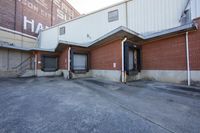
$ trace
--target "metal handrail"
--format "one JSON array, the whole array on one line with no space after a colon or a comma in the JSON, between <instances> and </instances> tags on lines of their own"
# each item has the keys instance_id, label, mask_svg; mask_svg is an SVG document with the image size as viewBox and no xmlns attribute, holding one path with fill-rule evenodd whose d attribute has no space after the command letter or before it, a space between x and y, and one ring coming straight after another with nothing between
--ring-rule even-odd
<instances>
[{"instance_id":1,"label":"metal handrail","mask_svg":"<svg viewBox=\"0 0 200 133\"><path fill-rule=\"evenodd\" d=\"M26 72L26 70L31 69L31 70L35 68L34 61L34 56L33 55L29 57L22 62L18 65L12 68L12 69L16 71L18 76L19 76ZM29 65L30 67L31 68L28 67Z\"/></svg>"},{"instance_id":2,"label":"metal handrail","mask_svg":"<svg viewBox=\"0 0 200 133\"><path fill-rule=\"evenodd\" d=\"M26 72L27 69L25 68L30 64L26 64L22 69L22 66L19 70L18 74L22 74L22 73Z\"/></svg>"},{"instance_id":3,"label":"metal handrail","mask_svg":"<svg viewBox=\"0 0 200 133\"><path fill-rule=\"evenodd\" d=\"M12 67L12 69L16 69L20 67L24 64L31 59L33 59L31 58L35 56L32 55L26 59L18 65L14 67Z\"/></svg>"}]
</instances>

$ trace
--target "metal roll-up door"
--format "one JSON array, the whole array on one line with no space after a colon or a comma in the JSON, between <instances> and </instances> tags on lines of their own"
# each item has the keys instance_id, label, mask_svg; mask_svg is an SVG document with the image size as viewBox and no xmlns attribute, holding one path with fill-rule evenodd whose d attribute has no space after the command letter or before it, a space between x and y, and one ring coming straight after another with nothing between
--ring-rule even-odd
<instances>
[{"instance_id":1,"label":"metal roll-up door","mask_svg":"<svg viewBox=\"0 0 200 133\"><path fill-rule=\"evenodd\" d=\"M73 57L73 70L78 71L83 71L87 70L87 55L85 54L74 54Z\"/></svg>"},{"instance_id":2,"label":"metal roll-up door","mask_svg":"<svg viewBox=\"0 0 200 133\"><path fill-rule=\"evenodd\" d=\"M134 69L134 53L132 49L129 49L129 60L128 58L129 62L129 71Z\"/></svg>"},{"instance_id":3,"label":"metal roll-up door","mask_svg":"<svg viewBox=\"0 0 200 133\"><path fill-rule=\"evenodd\" d=\"M47 72L56 71L58 70L58 58L57 57L47 56L43 56L42 66L42 70Z\"/></svg>"}]
</instances>

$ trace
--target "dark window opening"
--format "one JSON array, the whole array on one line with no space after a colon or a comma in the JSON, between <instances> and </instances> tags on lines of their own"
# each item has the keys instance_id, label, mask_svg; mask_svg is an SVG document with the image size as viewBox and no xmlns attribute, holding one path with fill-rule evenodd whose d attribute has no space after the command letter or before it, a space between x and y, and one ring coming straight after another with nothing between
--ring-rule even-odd
<instances>
[{"instance_id":1,"label":"dark window opening","mask_svg":"<svg viewBox=\"0 0 200 133\"><path fill-rule=\"evenodd\" d=\"M108 12L108 22L111 22L119 20L119 15L118 10L116 10Z\"/></svg>"},{"instance_id":2,"label":"dark window opening","mask_svg":"<svg viewBox=\"0 0 200 133\"><path fill-rule=\"evenodd\" d=\"M42 70L46 72L51 72L59 70L58 69L58 58L54 56L49 56L46 55L42 56Z\"/></svg>"},{"instance_id":3,"label":"dark window opening","mask_svg":"<svg viewBox=\"0 0 200 133\"><path fill-rule=\"evenodd\" d=\"M65 33L65 27L61 27L60 30L60 35L64 35Z\"/></svg>"}]
</instances>

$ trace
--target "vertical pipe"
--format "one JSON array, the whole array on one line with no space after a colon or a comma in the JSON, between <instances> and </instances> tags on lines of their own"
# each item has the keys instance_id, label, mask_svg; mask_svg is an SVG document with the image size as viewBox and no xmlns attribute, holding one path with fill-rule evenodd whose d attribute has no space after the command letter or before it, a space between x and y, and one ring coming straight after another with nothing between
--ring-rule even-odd
<instances>
[{"instance_id":1,"label":"vertical pipe","mask_svg":"<svg viewBox=\"0 0 200 133\"><path fill-rule=\"evenodd\" d=\"M190 66L190 61L189 54L190 56L189 49L189 45L188 36L188 32L186 32L186 51L187 65L187 74L188 86L192 85L191 84L191 79Z\"/></svg>"},{"instance_id":2,"label":"vertical pipe","mask_svg":"<svg viewBox=\"0 0 200 133\"><path fill-rule=\"evenodd\" d=\"M70 79L70 70L71 70L70 66L71 60L71 56L70 58L71 54L70 55L71 51L71 47L69 47L68 52L68 71L69 75L68 73L68 79Z\"/></svg>"},{"instance_id":3,"label":"vertical pipe","mask_svg":"<svg viewBox=\"0 0 200 133\"><path fill-rule=\"evenodd\" d=\"M122 76L121 82L124 83L125 81L125 76L124 63L124 44L127 39L126 37L122 40L121 44L122 54L122 69L121 72L122 70L121 78Z\"/></svg>"},{"instance_id":4,"label":"vertical pipe","mask_svg":"<svg viewBox=\"0 0 200 133\"><path fill-rule=\"evenodd\" d=\"M16 32L16 23L17 19L16 21L17 17L17 0L15 0L15 7L14 11L15 9L14 22L14 29Z\"/></svg>"},{"instance_id":5,"label":"vertical pipe","mask_svg":"<svg viewBox=\"0 0 200 133\"><path fill-rule=\"evenodd\" d=\"M37 60L37 54L38 53L34 52L35 56L34 64L35 70L35 76L37 76L37 66L38 60L37 62L38 58Z\"/></svg>"},{"instance_id":6,"label":"vertical pipe","mask_svg":"<svg viewBox=\"0 0 200 133\"><path fill-rule=\"evenodd\" d=\"M51 26L53 26L53 10L54 4L54 0L52 0L51 7Z\"/></svg>"}]
</instances>

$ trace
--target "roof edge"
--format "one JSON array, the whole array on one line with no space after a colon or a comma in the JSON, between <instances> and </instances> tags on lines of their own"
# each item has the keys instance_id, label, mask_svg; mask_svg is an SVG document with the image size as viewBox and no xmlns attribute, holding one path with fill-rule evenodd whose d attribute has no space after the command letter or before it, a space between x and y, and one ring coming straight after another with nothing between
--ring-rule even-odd
<instances>
[{"instance_id":1,"label":"roof edge","mask_svg":"<svg viewBox=\"0 0 200 133\"><path fill-rule=\"evenodd\" d=\"M158 32L148 35L147 35L143 38L146 40L155 38L159 37L164 36L178 32L191 30L194 29L192 30L198 29L197 24L194 22L192 22L190 23L176 27L169 29Z\"/></svg>"},{"instance_id":2,"label":"roof edge","mask_svg":"<svg viewBox=\"0 0 200 133\"><path fill-rule=\"evenodd\" d=\"M130 1L133 1L131 0L125 0L117 3L115 3L111 5L100 9L86 14L82 15L80 15L80 16L67 21L57 24L46 29L42 30L41 31L41 32L46 31L53 28L57 27L70 22L77 20L90 15L97 13L101 11L106 10L113 7L126 3Z\"/></svg>"},{"instance_id":3,"label":"roof edge","mask_svg":"<svg viewBox=\"0 0 200 133\"><path fill-rule=\"evenodd\" d=\"M79 43L66 41L60 40L59 43L62 43L68 45L81 47L88 48L93 46L99 42L112 36L122 31L123 32L125 32L134 36L136 36L142 40L146 41L151 39L158 38L164 36L170 35L174 33L180 32L184 32L189 30L193 30L197 29L197 24L194 22L190 22L192 23L189 23L185 25L180 26L165 30L148 35L144 36L143 35L131 30L130 29L123 26L121 26L111 31L104 35L93 41L88 43L82 44ZM55 48L56 50L59 45L60 44L58 44L56 48Z\"/></svg>"}]
</instances>

